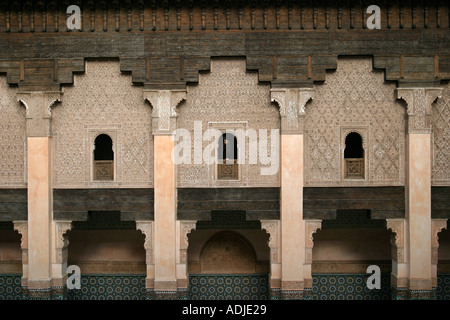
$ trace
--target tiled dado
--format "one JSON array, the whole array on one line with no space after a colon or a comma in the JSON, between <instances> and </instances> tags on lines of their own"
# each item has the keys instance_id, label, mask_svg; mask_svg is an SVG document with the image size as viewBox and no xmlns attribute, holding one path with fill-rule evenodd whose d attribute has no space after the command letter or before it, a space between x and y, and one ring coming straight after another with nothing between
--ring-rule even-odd
<instances>
[{"instance_id":1,"label":"tiled dado","mask_svg":"<svg viewBox=\"0 0 450 320\"><path fill-rule=\"evenodd\" d=\"M436 299L439 300L450 300L450 274L439 274L438 273L437 278Z\"/></svg>"},{"instance_id":2,"label":"tiled dado","mask_svg":"<svg viewBox=\"0 0 450 320\"><path fill-rule=\"evenodd\" d=\"M227 275L221 274L203 274L201 275L190 275L189 278L188 299L193 300L265 300L269 299L269 295L268 274L261 275L247 274L243 275L231 274Z\"/></svg>"},{"instance_id":3,"label":"tiled dado","mask_svg":"<svg viewBox=\"0 0 450 320\"><path fill-rule=\"evenodd\" d=\"M304 292L304 299L323 300L376 300L391 300L390 275L382 273L382 288L378 290L369 290L366 286L367 274L313 274L313 288ZM67 295L63 296L52 294L51 299L90 300L144 300L150 297L145 288L145 275L83 275L81 281L82 286L80 290L67 290ZM246 279L233 276L226 281L226 277L191 276L188 299L207 299L248 298L269 299L269 293L267 276L248 278ZM21 286L21 274L2 274L0 278L0 300L17 300L32 299ZM437 285L435 299L440 300L450 300L450 274L438 274L437 279ZM251 284L247 287L243 286L247 281ZM276 294L271 299L277 299ZM255 294L249 296L248 292ZM236 290L236 285L241 286ZM224 281L222 285L220 278Z\"/></svg>"},{"instance_id":4,"label":"tiled dado","mask_svg":"<svg viewBox=\"0 0 450 320\"><path fill-rule=\"evenodd\" d=\"M23 300L24 297L21 285L21 280L22 274L4 274L0 276L0 300Z\"/></svg>"},{"instance_id":5,"label":"tiled dado","mask_svg":"<svg viewBox=\"0 0 450 320\"><path fill-rule=\"evenodd\" d=\"M145 281L146 275L125 275L122 274L118 275L81 275L81 289L68 290L68 294L67 296L68 300L145 300L147 295L145 287Z\"/></svg>"},{"instance_id":6,"label":"tiled dado","mask_svg":"<svg viewBox=\"0 0 450 320\"><path fill-rule=\"evenodd\" d=\"M381 289L375 289L371 290L367 287L366 282L368 278L369 274L312 274L313 283L312 292L308 295L308 299L315 300L391 300L390 274L381 274Z\"/></svg>"}]
</instances>

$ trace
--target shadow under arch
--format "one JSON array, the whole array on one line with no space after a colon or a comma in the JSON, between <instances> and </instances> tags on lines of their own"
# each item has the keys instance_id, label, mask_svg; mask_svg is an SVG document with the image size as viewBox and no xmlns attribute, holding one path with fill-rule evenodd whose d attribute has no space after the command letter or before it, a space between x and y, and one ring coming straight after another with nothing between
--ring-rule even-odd
<instances>
[{"instance_id":1,"label":"shadow under arch","mask_svg":"<svg viewBox=\"0 0 450 320\"><path fill-rule=\"evenodd\" d=\"M256 273L256 253L253 247L247 239L235 232L227 230L225 231L220 231L210 237L203 247L200 254L200 259L201 273L214 274L231 274Z\"/></svg>"}]
</instances>

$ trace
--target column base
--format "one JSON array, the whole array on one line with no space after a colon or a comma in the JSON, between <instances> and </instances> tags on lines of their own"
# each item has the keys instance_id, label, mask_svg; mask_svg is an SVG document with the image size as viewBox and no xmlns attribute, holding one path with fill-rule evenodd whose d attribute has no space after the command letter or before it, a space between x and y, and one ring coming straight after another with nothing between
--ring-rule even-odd
<instances>
[{"instance_id":1,"label":"column base","mask_svg":"<svg viewBox=\"0 0 450 320\"><path fill-rule=\"evenodd\" d=\"M68 300L68 290L66 285L61 287L53 287L49 288L31 289L27 287L22 287L22 295L24 300Z\"/></svg>"},{"instance_id":2,"label":"column base","mask_svg":"<svg viewBox=\"0 0 450 320\"><path fill-rule=\"evenodd\" d=\"M281 299L284 300L303 300L304 298L304 290L281 290Z\"/></svg>"},{"instance_id":3,"label":"column base","mask_svg":"<svg viewBox=\"0 0 450 320\"><path fill-rule=\"evenodd\" d=\"M393 300L436 300L436 289L434 288L431 290L413 290L406 288L401 288L391 287L392 299Z\"/></svg>"},{"instance_id":4,"label":"column base","mask_svg":"<svg viewBox=\"0 0 450 320\"><path fill-rule=\"evenodd\" d=\"M270 300L281 300L281 289L279 288L272 288L268 289L270 290Z\"/></svg>"},{"instance_id":5,"label":"column base","mask_svg":"<svg viewBox=\"0 0 450 320\"><path fill-rule=\"evenodd\" d=\"M188 298L188 294L187 289L179 289L176 291L156 291L153 289L146 289L146 300L187 300Z\"/></svg>"}]
</instances>

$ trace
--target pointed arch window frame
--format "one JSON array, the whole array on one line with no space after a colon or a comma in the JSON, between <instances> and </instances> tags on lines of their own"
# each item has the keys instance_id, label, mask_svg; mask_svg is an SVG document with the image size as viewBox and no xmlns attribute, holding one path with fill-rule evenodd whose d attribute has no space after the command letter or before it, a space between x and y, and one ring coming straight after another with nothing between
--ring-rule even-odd
<instances>
[{"instance_id":1,"label":"pointed arch window frame","mask_svg":"<svg viewBox=\"0 0 450 320\"><path fill-rule=\"evenodd\" d=\"M369 140L369 126L346 126L341 128L341 144L340 148L341 170L341 180L346 181L362 181L367 180L369 169L369 146L366 144ZM345 159L346 139L350 133L356 133L360 135L362 140L363 158L357 159ZM357 161L362 167L362 171L361 175L357 176L347 176L347 171L348 161Z\"/></svg>"}]
</instances>

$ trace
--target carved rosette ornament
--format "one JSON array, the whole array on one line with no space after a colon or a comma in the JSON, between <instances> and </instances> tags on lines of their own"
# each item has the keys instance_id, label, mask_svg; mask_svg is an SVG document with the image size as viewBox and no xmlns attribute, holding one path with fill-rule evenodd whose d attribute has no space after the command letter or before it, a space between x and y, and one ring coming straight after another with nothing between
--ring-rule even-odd
<instances>
[{"instance_id":1,"label":"carved rosette ornament","mask_svg":"<svg viewBox=\"0 0 450 320\"><path fill-rule=\"evenodd\" d=\"M145 100L149 101L153 108L152 116L153 120L153 124L152 126L154 135L164 135L171 134L176 128L176 119L178 115L175 108L185 99L187 94L185 90L144 90L143 95Z\"/></svg>"},{"instance_id":2,"label":"carved rosette ornament","mask_svg":"<svg viewBox=\"0 0 450 320\"><path fill-rule=\"evenodd\" d=\"M300 89L271 89L271 100L279 105L281 121L281 130L282 134L303 134L304 128L305 106L314 96L314 89L310 88L304 88Z\"/></svg>"},{"instance_id":3,"label":"carved rosette ornament","mask_svg":"<svg viewBox=\"0 0 450 320\"><path fill-rule=\"evenodd\" d=\"M408 126L408 133L418 134L427 133L431 133L431 113L432 103L438 98L442 98L442 88L397 88L397 95L398 99L403 99L407 104Z\"/></svg>"},{"instance_id":4,"label":"carved rosette ornament","mask_svg":"<svg viewBox=\"0 0 450 320\"><path fill-rule=\"evenodd\" d=\"M51 108L56 102L61 100L61 92L55 91L45 91L41 92L17 92L17 99L26 107L27 130L27 137L47 137L52 136L51 122L52 116Z\"/></svg>"},{"instance_id":5,"label":"carved rosette ornament","mask_svg":"<svg viewBox=\"0 0 450 320\"><path fill-rule=\"evenodd\" d=\"M146 251L146 264L149 265L154 264L153 249L154 240L153 235L154 237L153 226L153 221L136 221L136 229L141 231L145 236L145 238L144 247Z\"/></svg>"},{"instance_id":6,"label":"carved rosette ornament","mask_svg":"<svg viewBox=\"0 0 450 320\"><path fill-rule=\"evenodd\" d=\"M398 263L405 263L404 241L405 219L386 219L386 226L389 231L389 229L394 233L391 237L392 255L392 259Z\"/></svg>"},{"instance_id":7,"label":"carved rosette ornament","mask_svg":"<svg viewBox=\"0 0 450 320\"><path fill-rule=\"evenodd\" d=\"M313 236L320 228L321 230L321 220L305 220L305 264L312 264L312 252L314 244Z\"/></svg>"}]
</instances>

